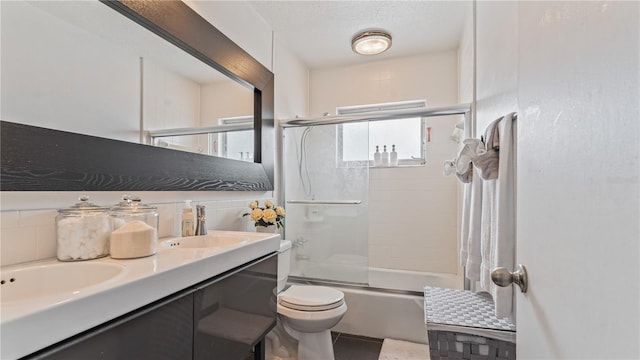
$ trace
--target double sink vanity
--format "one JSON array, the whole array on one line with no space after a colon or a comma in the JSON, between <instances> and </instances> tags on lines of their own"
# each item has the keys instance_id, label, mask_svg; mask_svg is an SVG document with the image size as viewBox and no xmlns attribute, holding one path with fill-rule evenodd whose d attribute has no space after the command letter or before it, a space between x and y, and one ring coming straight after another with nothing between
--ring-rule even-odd
<instances>
[{"instance_id":1,"label":"double sink vanity","mask_svg":"<svg viewBox=\"0 0 640 360\"><path fill-rule=\"evenodd\" d=\"M155 359L246 358L251 356L264 357L264 336L275 325L276 309L272 298L277 280L277 252L280 242L279 234L226 231L210 231L208 235L161 239L157 254L144 258L125 260L106 258L77 262L62 262L52 259L3 267L0 273L0 341L0 359L28 358L39 359L99 358L104 359Z\"/></svg>"}]
</instances>

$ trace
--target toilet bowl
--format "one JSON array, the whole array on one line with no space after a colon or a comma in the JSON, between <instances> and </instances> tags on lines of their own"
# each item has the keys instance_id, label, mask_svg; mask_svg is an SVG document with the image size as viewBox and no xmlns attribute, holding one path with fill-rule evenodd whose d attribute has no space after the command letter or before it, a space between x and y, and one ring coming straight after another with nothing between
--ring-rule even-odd
<instances>
[{"instance_id":1,"label":"toilet bowl","mask_svg":"<svg viewBox=\"0 0 640 360\"><path fill-rule=\"evenodd\" d=\"M334 356L330 330L334 326L341 320L347 310L347 306L344 300L344 294L340 291L329 287L305 285L292 285L285 290L286 280L289 273L291 245L290 241L282 240L278 261L278 278L277 309L279 326L268 338L274 344L280 344L279 340L273 337L283 330L298 342L297 351L297 360L333 360Z\"/></svg>"}]
</instances>

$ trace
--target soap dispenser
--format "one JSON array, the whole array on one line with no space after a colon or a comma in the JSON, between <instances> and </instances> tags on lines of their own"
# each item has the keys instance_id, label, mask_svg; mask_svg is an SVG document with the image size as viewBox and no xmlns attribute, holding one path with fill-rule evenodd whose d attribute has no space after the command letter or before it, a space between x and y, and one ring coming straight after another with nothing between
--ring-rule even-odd
<instances>
[{"instance_id":1,"label":"soap dispenser","mask_svg":"<svg viewBox=\"0 0 640 360\"><path fill-rule=\"evenodd\" d=\"M380 146L376 145L376 150L374 154L374 166L376 166L376 167L381 165L381 154L379 151L379 147Z\"/></svg>"},{"instance_id":2,"label":"soap dispenser","mask_svg":"<svg viewBox=\"0 0 640 360\"><path fill-rule=\"evenodd\" d=\"M383 146L383 151L381 155L381 165L384 166L389 166L390 161L389 160L389 154L387 151L386 145Z\"/></svg>"},{"instance_id":3,"label":"soap dispenser","mask_svg":"<svg viewBox=\"0 0 640 360\"><path fill-rule=\"evenodd\" d=\"M395 145L392 145L392 150L390 154L390 166L398 166L398 155L395 148Z\"/></svg>"},{"instance_id":4,"label":"soap dispenser","mask_svg":"<svg viewBox=\"0 0 640 360\"><path fill-rule=\"evenodd\" d=\"M184 203L184 207L182 212L181 223L181 233L183 237L190 236L194 236L194 216L191 205L191 200L186 200Z\"/></svg>"}]
</instances>

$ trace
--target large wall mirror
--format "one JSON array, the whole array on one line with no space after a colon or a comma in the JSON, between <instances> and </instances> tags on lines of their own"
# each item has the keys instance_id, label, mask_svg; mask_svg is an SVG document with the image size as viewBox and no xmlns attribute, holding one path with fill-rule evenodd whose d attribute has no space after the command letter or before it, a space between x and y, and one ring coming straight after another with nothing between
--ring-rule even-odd
<instances>
[{"instance_id":1,"label":"large wall mirror","mask_svg":"<svg viewBox=\"0 0 640 360\"><path fill-rule=\"evenodd\" d=\"M273 74L181 1L56 1L2 2L2 190L273 190Z\"/></svg>"}]
</instances>

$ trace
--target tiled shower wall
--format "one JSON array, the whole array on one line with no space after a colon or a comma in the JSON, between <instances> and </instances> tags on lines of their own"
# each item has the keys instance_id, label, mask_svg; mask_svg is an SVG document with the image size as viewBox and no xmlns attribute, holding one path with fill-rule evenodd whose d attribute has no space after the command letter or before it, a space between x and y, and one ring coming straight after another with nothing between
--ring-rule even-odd
<instances>
[{"instance_id":1,"label":"tiled shower wall","mask_svg":"<svg viewBox=\"0 0 640 360\"><path fill-rule=\"evenodd\" d=\"M371 168L369 174L369 215L368 255L370 267L423 272L458 274L458 199L457 180L453 177L445 177L442 173L443 160L455 158L458 144L449 138L455 126L462 116L429 117L426 122L431 129L431 140L427 145L427 164L423 167ZM428 107L448 106L458 104L458 51L450 50L402 58L391 59L344 67L312 70L310 80L310 114L318 116L325 112L334 113L337 106L345 106L422 99L426 99Z\"/></svg>"},{"instance_id":2,"label":"tiled shower wall","mask_svg":"<svg viewBox=\"0 0 640 360\"><path fill-rule=\"evenodd\" d=\"M4 266L56 257L56 235L55 218L57 214L57 209L48 209L44 210L26 210L4 211L0 212L0 266ZM195 212L195 205L206 205L206 222L208 229L246 231L254 231L253 224L247 217L242 218L242 214L248 211L248 200L223 200L219 201L211 201L193 202L192 206ZM180 236L180 225L183 203L170 203L168 204L158 204L159 222L159 237Z\"/></svg>"},{"instance_id":3,"label":"tiled shower wall","mask_svg":"<svg viewBox=\"0 0 640 360\"><path fill-rule=\"evenodd\" d=\"M370 168L369 177L369 265L374 267L425 272L456 274L458 269L457 254L457 212L458 204L456 178L443 176L442 163L455 155L457 144L449 138L457 117L452 116L427 118L428 127L431 127L431 141L427 143L427 162L424 166L389 168Z\"/></svg>"}]
</instances>

